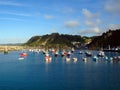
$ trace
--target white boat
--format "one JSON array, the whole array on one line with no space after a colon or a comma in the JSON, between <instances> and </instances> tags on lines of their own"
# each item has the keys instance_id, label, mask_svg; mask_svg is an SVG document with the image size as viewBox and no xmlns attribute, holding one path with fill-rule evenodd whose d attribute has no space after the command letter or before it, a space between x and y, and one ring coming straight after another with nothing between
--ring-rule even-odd
<instances>
[{"instance_id":1,"label":"white boat","mask_svg":"<svg viewBox=\"0 0 120 90\"><path fill-rule=\"evenodd\" d=\"M47 52L45 55L45 60L47 61L51 61L52 60L52 56L51 58Z\"/></svg>"},{"instance_id":2,"label":"white boat","mask_svg":"<svg viewBox=\"0 0 120 90\"><path fill-rule=\"evenodd\" d=\"M94 56L93 59L93 61L98 61L98 57L96 56Z\"/></svg>"},{"instance_id":3,"label":"white boat","mask_svg":"<svg viewBox=\"0 0 120 90\"><path fill-rule=\"evenodd\" d=\"M58 52L57 50L55 53L55 57L57 57L59 53Z\"/></svg>"},{"instance_id":4,"label":"white boat","mask_svg":"<svg viewBox=\"0 0 120 90\"><path fill-rule=\"evenodd\" d=\"M75 50L73 47L71 51L73 53Z\"/></svg>"},{"instance_id":5,"label":"white boat","mask_svg":"<svg viewBox=\"0 0 120 90\"><path fill-rule=\"evenodd\" d=\"M67 57L70 57L71 56L71 52L69 51L68 50Z\"/></svg>"},{"instance_id":6,"label":"white boat","mask_svg":"<svg viewBox=\"0 0 120 90\"><path fill-rule=\"evenodd\" d=\"M87 52L85 53L87 57L91 57L92 55L92 53L91 52Z\"/></svg>"},{"instance_id":7,"label":"white boat","mask_svg":"<svg viewBox=\"0 0 120 90\"><path fill-rule=\"evenodd\" d=\"M73 62L77 62L77 58L73 57L75 58L72 58Z\"/></svg>"},{"instance_id":8,"label":"white boat","mask_svg":"<svg viewBox=\"0 0 120 90\"><path fill-rule=\"evenodd\" d=\"M104 57L105 55L103 51L99 51L98 55L96 56L100 57Z\"/></svg>"}]
</instances>

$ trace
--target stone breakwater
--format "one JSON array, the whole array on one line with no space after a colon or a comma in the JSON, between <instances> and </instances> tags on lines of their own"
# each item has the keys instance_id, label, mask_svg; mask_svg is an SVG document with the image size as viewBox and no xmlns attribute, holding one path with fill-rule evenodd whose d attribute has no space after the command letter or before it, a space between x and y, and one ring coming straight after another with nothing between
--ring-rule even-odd
<instances>
[{"instance_id":1,"label":"stone breakwater","mask_svg":"<svg viewBox=\"0 0 120 90\"><path fill-rule=\"evenodd\" d=\"M22 46L0 46L0 52L7 51L12 51L21 50L25 48Z\"/></svg>"}]
</instances>

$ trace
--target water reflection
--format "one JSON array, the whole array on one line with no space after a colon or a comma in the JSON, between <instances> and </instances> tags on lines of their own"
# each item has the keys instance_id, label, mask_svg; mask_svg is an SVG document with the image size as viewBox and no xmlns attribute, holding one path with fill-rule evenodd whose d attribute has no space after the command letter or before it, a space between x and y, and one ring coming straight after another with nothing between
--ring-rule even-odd
<instances>
[{"instance_id":1,"label":"water reflection","mask_svg":"<svg viewBox=\"0 0 120 90\"><path fill-rule=\"evenodd\" d=\"M5 56L1 54L0 55L0 77L1 77L0 81L0 85L2 86L11 87L11 83L19 89L21 87L29 87L29 89L28 90L32 87L39 88L38 90L43 90L41 89L47 90L50 88L54 88L55 86L55 90L68 90L68 88L72 90L75 90L76 87L80 90L82 86L83 87L87 87L91 89L91 90L95 88L95 90L99 89L101 87L106 87L111 87L115 88L120 86L120 69L119 71L120 65L120 61L116 61L110 60L110 57L116 56L120 54L118 53L105 53L108 58L106 61L104 57L99 57L97 61L95 61L94 62L93 57L86 57L86 56L83 52L82 54L72 53L73 56L69 59L71 60L66 61L66 57L60 57L62 56L55 57L55 56L50 54L50 55L52 58L52 60L44 60L44 56L42 53L37 55L30 53L28 53L28 57L23 60L22 63L19 63L18 56L19 56L19 52L12 52ZM95 51L94 50L94 54L91 50L91 53L94 55L92 56L97 55ZM86 61L83 61L83 57L87 59ZM105 88L104 90L108 90L109 89ZM77 58L77 60L76 60L72 58ZM63 89L59 89L61 88L61 85ZM119 90L120 88L119 89L115 89L115 90ZM48 89L45 88L48 87L48 88Z\"/></svg>"},{"instance_id":2,"label":"water reflection","mask_svg":"<svg viewBox=\"0 0 120 90\"><path fill-rule=\"evenodd\" d=\"M53 61L51 60L45 60L45 64L47 65L51 63Z\"/></svg>"}]
</instances>

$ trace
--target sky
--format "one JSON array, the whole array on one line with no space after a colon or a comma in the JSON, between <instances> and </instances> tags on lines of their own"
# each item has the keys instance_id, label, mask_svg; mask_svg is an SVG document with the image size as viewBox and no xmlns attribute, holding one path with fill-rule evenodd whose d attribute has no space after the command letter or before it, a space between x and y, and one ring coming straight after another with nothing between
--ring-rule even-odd
<instances>
[{"instance_id":1,"label":"sky","mask_svg":"<svg viewBox=\"0 0 120 90\"><path fill-rule=\"evenodd\" d=\"M67 34L74 35L89 36L100 35L104 32L108 31L110 29L114 30L116 29L120 29L120 0L0 0L0 44L15 43L24 43L28 40L33 36L39 35L39 36L47 34L55 33L57 32L61 34Z\"/></svg>"}]
</instances>

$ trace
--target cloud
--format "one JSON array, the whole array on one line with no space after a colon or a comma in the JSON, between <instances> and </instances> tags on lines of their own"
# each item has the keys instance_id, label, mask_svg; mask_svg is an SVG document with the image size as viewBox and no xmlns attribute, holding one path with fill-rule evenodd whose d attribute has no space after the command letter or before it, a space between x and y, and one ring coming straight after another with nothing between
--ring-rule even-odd
<instances>
[{"instance_id":1,"label":"cloud","mask_svg":"<svg viewBox=\"0 0 120 90\"><path fill-rule=\"evenodd\" d=\"M8 12L2 11L4 12L0 12L0 14L7 14L12 15L23 16L27 16L25 17L29 16L33 16L31 14L25 13L18 13L14 12L16 13L12 12Z\"/></svg>"},{"instance_id":2,"label":"cloud","mask_svg":"<svg viewBox=\"0 0 120 90\"><path fill-rule=\"evenodd\" d=\"M13 18L0 18L0 20L9 21L9 20L12 21L25 21L23 19Z\"/></svg>"},{"instance_id":3,"label":"cloud","mask_svg":"<svg viewBox=\"0 0 120 90\"><path fill-rule=\"evenodd\" d=\"M74 20L75 21L68 21L64 22L65 27L70 28L78 27L80 24L79 22Z\"/></svg>"},{"instance_id":4,"label":"cloud","mask_svg":"<svg viewBox=\"0 0 120 90\"><path fill-rule=\"evenodd\" d=\"M82 9L82 14L85 16L84 25L85 28L83 30L79 31L79 34L86 35L96 35L101 33L102 31L100 28L101 22L102 22L100 18L100 13L96 13L96 12L93 13L87 9Z\"/></svg>"},{"instance_id":5,"label":"cloud","mask_svg":"<svg viewBox=\"0 0 120 90\"><path fill-rule=\"evenodd\" d=\"M109 27L109 29L113 30L120 29L120 24L111 24L107 27Z\"/></svg>"},{"instance_id":6,"label":"cloud","mask_svg":"<svg viewBox=\"0 0 120 90\"><path fill-rule=\"evenodd\" d=\"M101 20L99 19L100 15L99 13L93 13L87 9L82 9L82 12L85 17L85 25L88 27L94 27L99 25L100 23L101 25Z\"/></svg>"},{"instance_id":7,"label":"cloud","mask_svg":"<svg viewBox=\"0 0 120 90\"><path fill-rule=\"evenodd\" d=\"M15 6L25 6L23 4L15 2L9 1L0 1L0 5L4 5Z\"/></svg>"},{"instance_id":8,"label":"cloud","mask_svg":"<svg viewBox=\"0 0 120 90\"><path fill-rule=\"evenodd\" d=\"M66 8L66 11L72 13L76 11L72 8Z\"/></svg>"},{"instance_id":9,"label":"cloud","mask_svg":"<svg viewBox=\"0 0 120 90\"><path fill-rule=\"evenodd\" d=\"M76 10L70 7L65 7L63 8L62 9L62 13L68 14L69 13L74 13L75 11Z\"/></svg>"},{"instance_id":10,"label":"cloud","mask_svg":"<svg viewBox=\"0 0 120 90\"><path fill-rule=\"evenodd\" d=\"M95 18L100 16L100 14L98 13L93 13L88 10L88 9L82 9L82 13L87 17L85 18Z\"/></svg>"},{"instance_id":11,"label":"cloud","mask_svg":"<svg viewBox=\"0 0 120 90\"><path fill-rule=\"evenodd\" d=\"M85 30L78 30L78 32L79 34L84 36L85 35L91 35L89 36L93 35L97 35L101 33L101 31L99 27L94 27L92 28L88 28Z\"/></svg>"},{"instance_id":12,"label":"cloud","mask_svg":"<svg viewBox=\"0 0 120 90\"><path fill-rule=\"evenodd\" d=\"M90 21L91 20L86 20L85 22L86 26L92 27L95 26L94 22Z\"/></svg>"},{"instance_id":13,"label":"cloud","mask_svg":"<svg viewBox=\"0 0 120 90\"><path fill-rule=\"evenodd\" d=\"M94 27L99 26L100 23L101 25L101 20L99 19L92 20L88 19L85 21L85 25L88 27Z\"/></svg>"},{"instance_id":14,"label":"cloud","mask_svg":"<svg viewBox=\"0 0 120 90\"><path fill-rule=\"evenodd\" d=\"M106 11L113 14L120 15L120 0L107 0L107 2L104 7Z\"/></svg>"},{"instance_id":15,"label":"cloud","mask_svg":"<svg viewBox=\"0 0 120 90\"><path fill-rule=\"evenodd\" d=\"M47 19L51 19L55 18L51 15L46 15L48 14L44 15L44 18Z\"/></svg>"}]
</instances>

